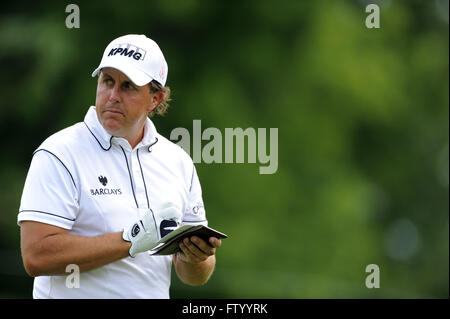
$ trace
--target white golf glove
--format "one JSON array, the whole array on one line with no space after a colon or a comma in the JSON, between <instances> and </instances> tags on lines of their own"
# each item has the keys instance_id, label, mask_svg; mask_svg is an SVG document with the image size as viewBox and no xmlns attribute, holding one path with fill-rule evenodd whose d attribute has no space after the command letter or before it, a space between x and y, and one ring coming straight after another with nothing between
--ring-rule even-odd
<instances>
[{"instance_id":1,"label":"white golf glove","mask_svg":"<svg viewBox=\"0 0 450 319\"><path fill-rule=\"evenodd\" d=\"M123 231L122 236L123 240L131 242L131 246L129 250L129 254L132 258L138 253L147 251L155 247L157 242L163 237L180 226L180 223L182 215L181 210L175 205L171 203L166 203L155 212L149 209L144 212L139 220L131 225Z\"/></svg>"}]
</instances>

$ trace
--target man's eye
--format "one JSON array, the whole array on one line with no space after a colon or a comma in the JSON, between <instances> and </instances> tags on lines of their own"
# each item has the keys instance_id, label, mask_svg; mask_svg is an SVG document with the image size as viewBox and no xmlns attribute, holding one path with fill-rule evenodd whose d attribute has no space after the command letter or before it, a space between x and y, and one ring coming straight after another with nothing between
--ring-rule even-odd
<instances>
[{"instance_id":1,"label":"man's eye","mask_svg":"<svg viewBox=\"0 0 450 319\"><path fill-rule=\"evenodd\" d=\"M129 82L124 82L123 84L124 88L129 89L130 89L134 88L132 84Z\"/></svg>"},{"instance_id":2,"label":"man's eye","mask_svg":"<svg viewBox=\"0 0 450 319\"><path fill-rule=\"evenodd\" d=\"M112 83L112 80L108 78L107 78L103 80L104 83L108 85L108 84Z\"/></svg>"}]
</instances>

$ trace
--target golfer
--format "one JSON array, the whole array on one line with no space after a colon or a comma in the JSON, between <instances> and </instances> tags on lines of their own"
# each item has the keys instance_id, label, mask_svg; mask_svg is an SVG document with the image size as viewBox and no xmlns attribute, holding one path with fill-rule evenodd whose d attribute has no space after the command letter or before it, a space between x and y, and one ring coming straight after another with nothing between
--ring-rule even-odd
<instances>
[{"instance_id":1,"label":"golfer","mask_svg":"<svg viewBox=\"0 0 450 319\"><path fill-rule=\"evenodd\" d=\"M180 280L189 285L202 285L209 279L215 266L215 252L222 242L212 236L207 242L195 236L184 239L179 245L182 250L171 256L154 256L149 251L161 237L183 224L207 224L200 183L191 158L178 146L159 134L149 116L165 114L170 98L170 90L166 85L168 66L158 45L144 35L125 35L114 40L106 47L101 62L92 75L98 77L95 106L89 107L83 121L62 130L47 138L34 152L23 190L18 217L21 234L21 248L24 265L28 274L34 277L33 298L169 298L172 263ZM67 278L74 268L79 270L79 286L67 285Z\"/></svg>"}]
</instances>

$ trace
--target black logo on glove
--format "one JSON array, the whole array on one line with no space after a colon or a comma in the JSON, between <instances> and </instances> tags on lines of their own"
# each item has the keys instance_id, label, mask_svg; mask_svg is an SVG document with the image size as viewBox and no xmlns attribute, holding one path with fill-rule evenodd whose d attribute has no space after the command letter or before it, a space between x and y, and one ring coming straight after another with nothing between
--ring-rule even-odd
<instances>
[{"instance_id":1,"label":"black logo on glove","mask_svg":"<svg viewBox=\"0 0 450 319\"><path fill-rule=\"evenodd\" d=\"M132 237L136 237L140 231L140 226L139 228L138 224L135 224L132 229L131 231L131 235Z\"/></svg>"},{"instance_id":2,"label":"black logo on glove","mask_svg":"<svg viewBox=\"0 0 450 319\"><path fill-rule=\"evenodd\" d=\"M161 238L162 238L177 228L177 224L176 221L172 220L163 220L160 225L160 230Z\"/></svg>"}]
</instances>

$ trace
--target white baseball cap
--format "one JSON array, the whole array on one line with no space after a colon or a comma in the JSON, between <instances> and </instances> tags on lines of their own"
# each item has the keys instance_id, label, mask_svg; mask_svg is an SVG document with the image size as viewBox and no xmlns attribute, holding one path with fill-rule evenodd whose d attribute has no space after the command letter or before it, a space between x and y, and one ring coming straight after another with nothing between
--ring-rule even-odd
<instances>
[{"instance_id":1,"label":"white baseball cap","mask_svg":"<svg viewBox=\"0 0 450 319\"><path fill-rule=\"evenodd\" d=\"M100 65L92 72L92 77L96 76L102 68L109 67L115 68L123 73L134 83L138 86L142 86L147 84L153 80L155 80L164 86L166 82L168 70L168 66L162 52L156 42L144 35L129 34L115 39L106 47Z\"/></svg>"}]
</instances>

